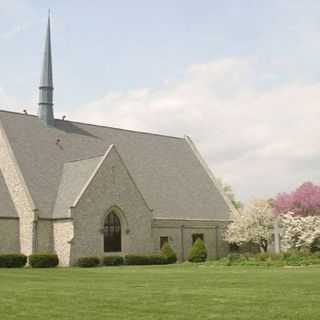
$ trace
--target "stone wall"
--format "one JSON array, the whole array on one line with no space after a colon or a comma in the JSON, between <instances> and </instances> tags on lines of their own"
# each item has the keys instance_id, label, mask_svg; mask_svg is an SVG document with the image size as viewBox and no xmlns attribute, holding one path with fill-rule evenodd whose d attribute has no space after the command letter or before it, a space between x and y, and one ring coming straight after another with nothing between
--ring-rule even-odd
<instances>
[{"instance_id":1,"label":"stone wall","mask_svg":"<svg viewBox=\"0 0 320 320\"><path fill-rule=\"evenodd\" d=\"M20 246L21 252L27 255L31 254L33 252L34 242L33 233L34 235L34 226L35 212L34 214L35 207L28 191L21 172L17 164L4 132L0 123L0 166L1 170L14 204L19 216L20 242Z\"/></svg>"},{"instance_id":2,"label":"stone wall","mask_svg":"<svg viewBox=\"0 0 320 320\"><path fill-rule=\"evenodd\" d=\"M188 253L192 246L192 235L197 233L203 234L204 238L204 241L208 251L208 258L213 259L226 255L229 250L228 244L224 241L223 236L224 229L228 222L226 221L218 221L210 220L212 221L196 220L186 220L178 219L180 220L158 219L154 219L152 225L152 230L154 247L153 250L156 253L160 252L160 236L169 237L169 243L173 248L177 254L179 261L183 261L187 259Z\"/></svg>"},{"instance_id":3,"label":"stone wall","mask_svg":"<svg viewBox=\"0 0 320 320\"><path fill-rule=\"evenodd\" d=\"M53 225L54 235L54 249L57 254L58 254L59 260L59 266L69 266L70 264L71 246L72 240L74 236L73 224L71 220L62 220L58 221L55 221Z\"/></svg>"},{"instance_id":4,"label":"stone wall","mask_svg":"<svg viewBox=\"0 0 320 320\"><path fill-rule=\"evenodd\" d=\"M143 197L137 188L115 148L112 148L102 161L99 168L94 174L89 183L82 193L71 212L74 225L74 237L71 247L71 263L74 264L80 256L94 255L101 256L105 256L103 245L104 236L102 230L104 226L104 221L106 216L110 211L114 211L118 216L121 222L122 242L122 250L119 254L147 254L152 252L152 247L151 224L152 216L149 208Z\"/></svg>"},{"instance_id":5,"label":"stone wall","mask_svg":"<svg viewBox=\"0 0 320 320\"><path fill-rule=\"evenodd\" d=\"M20 253L19 232L19 219L0 218L0 254L9 253Z\"/></svg>"}]
</instances>

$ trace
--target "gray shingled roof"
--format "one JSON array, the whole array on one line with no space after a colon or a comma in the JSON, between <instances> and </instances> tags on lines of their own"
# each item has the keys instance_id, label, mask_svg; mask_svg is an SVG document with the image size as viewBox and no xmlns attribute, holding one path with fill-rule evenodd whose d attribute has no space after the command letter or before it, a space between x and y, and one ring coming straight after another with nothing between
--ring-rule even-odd
<instances>
[{"instance_id":1,"label":"gray shingled roof","mask_svg":"<svg viewBox=\"0 0 320 320\"><path fill-rule=\"evenodd\" d=\"M73 204L77 197L92 174L100 161L101 161L102 157L97 157L84 160L80 160L69 162L64 165L62 176L58 192L56 201L53 212L53 218L59 218L65 216L67 211Z\"/></svg>"},{"instance_id":2,"label":"gray shingled roof","mask_svg":"<svg viewBox=\"0 0 320 320\"><path fill-rule=\"evenodd\" d=\"M1 171L0 172L0 217L8 217L12 218L14 217L18 217L18 215L15 208L10 195L8 189Z\"/></svg>"},{"instance_id":3,"label":"gray shingled roof","mask_svg":"<svg viewBox=\"0 0 320 320\"><path fill-rule=\"evenodd\" d=\"M36 116L0 111L0 120L7 135L16 158L28 187L41 216L51 218L55 209L56 198L60 201L66 192L73 192L72 182L65 181L81 172L83 173L82 182L88 174L86 167L87 161L71 164L67 162L102 156L110 144L115 145L142 194L153 211L154 216L163 218L220 219L228 218L229 209L221 194L217 189L185 139L119 129L61 120L56 120L56 126L52 128L45 127ZM55 142L60 139L59 143Z\"/></svg>"}]
</instances>

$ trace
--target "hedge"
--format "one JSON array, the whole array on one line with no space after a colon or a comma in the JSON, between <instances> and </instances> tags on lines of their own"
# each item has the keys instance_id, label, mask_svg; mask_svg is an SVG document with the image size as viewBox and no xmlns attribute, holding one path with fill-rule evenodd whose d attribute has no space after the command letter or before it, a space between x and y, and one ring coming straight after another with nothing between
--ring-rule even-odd
<instances>
[{"instance_id":1,"label":"hedge","mask_svg":"<svg viewBox=\"0 0 320 320\"><path fill-rule=\"evenodd\" d=\"M100 265L100 259L98 257L94 256L89 256L85 257L80 257L78 260L78 266L81 267L96 267Z\"/></svg>"},{"instance_id":2,"label":"hedge","mask_svg":"<svg viewBox=\"0 0 320 320\"><path fill-rule=\"evenodd\" d=\"M165 257L161 255L126 255L125 257L125 261L127 265L155 265L166 264L168 263L168 259Z\"/></svg>"},{"instance_id":3,"label":"hedge","mask_svg":"<svg viewBox=\"0 0 320 320\"><path fill-rule=\"evenodd\" d=\"M102 264L105 266L116 266L123 265L124 261L123 257L118 255L115 255L111 256L105 256L102 261Z\"/></svg>"},{"instance_id":4,"label":"hedge","mask_svg":"<svg viewBox=\"0 0 320 320\"><path fill-rule=\"evenodd\" d=\"M52 268L58 266L59 262L58 256L56 254L50 253L43 253L41 254L33 254L29 256L29 263L32 268Z\"/></svg>"},{"instance_id":5,"label":"hedge","mask_svg":"<svg viewBox=\"0 0 320 320\"><path fill-rule=\"evenodd\" d=\"M171 247L168 243L166 243L162 246L161 251L161 255L167 258L167 262L170 264L172 263L176 263L177 261L177 256L173 249Z\"/></svg>"},{"instance_id":6,"label":"hedge","mask_svg":"<svg viewBox=\"0 0 320 320\"><path fill-rule=\"evenodd\" d=\"M207 250L203 242L199 237L194 243L188 255L188 261L193 262L202 262L206 261L207 257Z\"/></svg>"},{"instance_id":7,"label":"hedge","mask_svg":"<svg viewBox=\"0 0 320 320\"><path fill-rule=\"evenodd\" d=\"M25 266L27 261L27 256L26 256L22 254L1 254L0 257L0 268L20 268Z\"/></svg>"},{"instance_id":8,"label":"hedge","mask_svg":"<svg viewBox=\"0 0 320 320\"><path fill-rule=\"evenodd\" d=\"M286 266L297 266L316 265L320 265L320 253L313 253L294 251L289 251L287 252L277 254L273 253L261 253L253 255L249 253L243 254L236 254L232 253L220 259L211 263L218 265L229 266L237 265L242 266L279 266L277 267Z\"/></svg>"}]
</instances>

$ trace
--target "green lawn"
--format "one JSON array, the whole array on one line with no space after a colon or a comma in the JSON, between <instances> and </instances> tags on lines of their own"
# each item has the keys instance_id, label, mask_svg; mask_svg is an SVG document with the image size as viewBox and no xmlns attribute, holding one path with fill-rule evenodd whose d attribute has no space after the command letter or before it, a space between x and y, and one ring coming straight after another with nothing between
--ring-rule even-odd
<instances>
[{"instance_id":1,"label":"green lawn","mask_svg":"<svg viewBox=\"0 0 320 320\"><path fill-rule=\"evenodd\" d=\"M297 319L320 319L320 267L281 268L243 267L219 267L208 265L187 265L128 267L110 267L89 269L71 268L49 269L0 269L0 320L21 319L26 320L33 319L49 320L78 319L82 320L101 319L153 319L193 319L266 319L270 320Z\"/></svg>"}]
</instances>

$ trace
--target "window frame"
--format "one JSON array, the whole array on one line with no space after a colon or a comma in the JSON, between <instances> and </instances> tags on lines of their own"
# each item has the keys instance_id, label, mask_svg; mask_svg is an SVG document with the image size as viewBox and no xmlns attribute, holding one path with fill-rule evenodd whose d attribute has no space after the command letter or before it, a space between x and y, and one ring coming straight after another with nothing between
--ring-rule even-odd
<instances>
[{"instance_id":1,"label":"window frame","mask_svg":"<svg viewBox=\"0 0 320 320\"><path fill-rule=\"evenodd\" d=\"M169 236L160 236L160 251L165 244L166 243L170 244L169 243Z\"/></svg>"},{"instance_id":2,"label":"window frame","mask_svg":"<svg viewBox=\"0 0 320 320\"><path fill-rule=\"evenodd\" d=\"M203 242L205 241L204 234L205 233L192 233L192 246L199 237Z\"/></svg>"},{"instance_id":3,"label":"window frame","mask_svg":"<svg viewBox=\"0 0 320 320\"><path fill-rule=\"evenodd\" d=\"M122 231L121 220L120 218L115 211L112 210L106 215L104 220L103 237L103 250L105 254L119 252L123 251L122 250ZM111 241L111 243L107 242Z\"/></svg>"}]
</instances>

